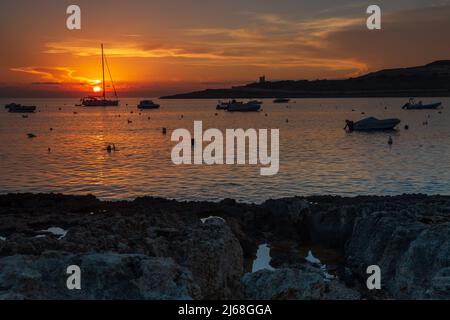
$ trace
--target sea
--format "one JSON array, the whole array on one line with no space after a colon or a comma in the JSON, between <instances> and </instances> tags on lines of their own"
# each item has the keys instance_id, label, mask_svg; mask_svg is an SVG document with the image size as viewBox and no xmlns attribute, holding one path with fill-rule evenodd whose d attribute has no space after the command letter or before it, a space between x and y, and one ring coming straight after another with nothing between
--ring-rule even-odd
<instances>
[{"instance_id":1,"label":"sea","mask_svg":"<svg viewBox=\"0 0 450 320\"><path fill-rule=\"evenodd\" d=\"M232 113L215 109L218 101L211 99L193 100L153 100L162 106L158 109L142 111L137 109L138 102L145 98L122 98L120 107L88 108L77 106L79 99L0 99L0 194L19 192L46 193L50 192L81 195L92 194L104 200L127 200L142 196L152 196L183 200L199 200L218 201L225 198L232 198L242 202L259 203L269 199L295 196L326 195L356 196L361 195L396 195L405 193L450 194L450 98L424 98L424 103L442 101L444 109L408 111L401 108L408 100L404 98L298 99L293 99L288 103L274 104L272 99L263 99L262 111L253 113ZM279 172L272 176L260 176L261 165L175 165L171 158L171 152L176 143L170 140L174 129L184 128L193 133L193 123L198 120L203 121L203 130L210 128L225 129L279 129ZM356 132L349 133L344 130L345 120L358 120L371 116L382 118L400 118L401 122L396 131L368 133ZM38 111L25 117L20 114L10 113L2 106L11 102L38 106ZM116 151L106 152L106 146L115 144ZM35 134L35 138L28 138L27 133ZM162 128L167 128L167 134L162 134ZM393 141L392 145L387 144L390 136Z\"/></svg>"}]
</instances>

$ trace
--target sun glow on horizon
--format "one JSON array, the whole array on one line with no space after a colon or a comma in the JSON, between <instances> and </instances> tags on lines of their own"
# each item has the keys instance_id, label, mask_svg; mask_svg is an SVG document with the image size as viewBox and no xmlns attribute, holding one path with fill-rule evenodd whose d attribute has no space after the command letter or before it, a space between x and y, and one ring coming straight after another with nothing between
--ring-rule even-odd
<instances>
[{"instance_id":1,"label":"sun glow on horizon","mask_svg":"<svg viewBox=\"0 0 450 320\"><path fill-rule=\"evenodd\" d=\"M98 86L94 86L96 87L93 87L93 92L97 92L95 93L101 92L102 89Z\"/></svg>"}]
</instances>

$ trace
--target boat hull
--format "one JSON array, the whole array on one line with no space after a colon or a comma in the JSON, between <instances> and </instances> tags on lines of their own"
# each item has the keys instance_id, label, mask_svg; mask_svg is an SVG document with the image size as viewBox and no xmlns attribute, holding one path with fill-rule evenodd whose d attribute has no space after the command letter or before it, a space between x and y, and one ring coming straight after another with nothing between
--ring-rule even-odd
<instances>
[{"instance_id":1,"label":"boat hull","mask_svg":"<svg viewBox=\"0 0 450 320\"><path fill-rule=\"evenodd\" d=\"M412 105L408 103L403 106L403 109L410 110L430 110L439 108L442 104L443 103L440 102L431 104L423 105Z\"/></svg>"},{"instance_id":2,"label":"boat hull","mask_svg":"<svg viewBox=\"0 0 450 320\"><path fill-rule=\"evenodd\" d=\"M6 105L5 108L8 109L8 112L13 113L34 113L36 109L36 106L25 106L18 104L13 104Z\"/></svg>"},{"instance_id":3,"label":"boat hull","mask_svg":"<svg viewBox=\"0 0 450 320\"><path fill-rule=\"evenodd\" d=\"M256 104L230 104L226 110L229 112L258 112L261 107L260 105Z\"/></svg>"},{"instance_id":4,"label":"boat hull","mask_svg":"<svg viewBox=\"0 0 450 320\"><path fill-rule=\"evenodd\" d=\"M395 127L402 121L398 119L386 119L380 120L372 117L368 118L355 122L347 121L347 126L349 131L367 131L365 132L374 131L382 131L395 130Z\"/></svg>"},{"instance_id":5,"label":"boat hull","mask_svg":"<svg viewBox=\"0 0 450 320\"><path fill-rule=\"evenodd\" d=\"M91 101L83 101L82 104L83 107L104 107L115 106L119 106L119 100L95 100Z\"/></svg>"}]
</instances>

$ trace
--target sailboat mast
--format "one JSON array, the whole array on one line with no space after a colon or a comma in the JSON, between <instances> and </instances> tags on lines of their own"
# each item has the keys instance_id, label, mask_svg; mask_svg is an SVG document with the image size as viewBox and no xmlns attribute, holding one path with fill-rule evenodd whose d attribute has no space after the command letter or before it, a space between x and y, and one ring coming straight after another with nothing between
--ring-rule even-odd
<instances>
[{"instance_id":1,"label":"sailboat mast","mask_svg":"<svg viewBox=\"0 0 450 320\"><path fill-rule=\"evenodd\" d=\"M103 44L101 44L102 58L102 70L103 86L103 99L106 99L105 85L105 81L104 66L104 59Z\"/></svg>"}]
</instances>

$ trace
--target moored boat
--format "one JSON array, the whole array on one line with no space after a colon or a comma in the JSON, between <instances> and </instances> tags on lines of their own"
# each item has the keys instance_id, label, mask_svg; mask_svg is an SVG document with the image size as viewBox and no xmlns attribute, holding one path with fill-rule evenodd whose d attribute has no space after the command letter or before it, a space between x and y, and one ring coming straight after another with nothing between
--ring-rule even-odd
<instances>
[{"instance_id":1,"label":"moored boat","mask_svg":"<svg viewBox=\"0 0 450 320\"><path fill-rule=\"evenodd\" d=\"M442 104L442 102L433 103L429 104L423 104L422 101L416 102L415 102L414 98L410 98L409 102L405 104L402 108L402 109L411 110L430 110L439 108Z\"/></svg>"},{"instance_id":2,"label":"moored boat","mask_svg":"<svg viewBox=\"0 0 450 320\"><path fill-rule=\"evenodd\" d=\"M346 125L344 129L348 129L348 131L371 131L388 130L392 130L402 121L396 118L388 119L378 119L374 117L370 117L354 122L355 121L346 120Z\"/></svg>"},{"instance_id":3,"label":"moored boat","mask_svg":"<svg viewBox=\"0 0 450 320\"><path fill-rule=\"evenodd\" d=\"M141 100L137 107L140 109L156 109L160 107L160 105L155 103L151 100Z\"/></svg>"},{"instance_id":4,"label":"moored boat","mask_svg":"<svg viewBox=\"0 0 450 320\"><path fill-rule=\"evenodd\" d=\"M36 109L36 106L26 106L19 104L13 103L12 103L5 105L5 108L8 109L9 112L16 113L34 113Z\"/></svg>"},{"instance_id":5,"label":"moored boat","mask_svg":"<svg viewBox=\"0 0 450 320\"><path fill-rule=\"evenodd\" d=\"M254 112L259 111L259 110L261 107L261 105L256 103L247 102L247 103L240 102L237 102L229 104L226 110L230 112Z\"/></svg>"},{"instance_id":6,"label":"moored boat","mask_svg":"<svg viewBox=\"0 0 450 320\"><path fill-rule=\"evenodd\" d=\"M278 98L273 101L275 103L287 103L291 100L288 98Z\"/></svg>"},{"instance_id":7,"label":"moored boat","mask_svg":"<svg viewBox=\"0 0 450 320\"><path fill-rule=\"evenodd\" d=\"M103 44L101 44L102 67L102 96L91 96L85 97L81 99L81 105L85 107L98 107L115 106L119 106L119 101L117 98L117 93L115 89L114 83L109 69L108 63L104 54ZM105 69L104 67L106 61L106 64L116 99L106 99L105 76Z\"/></svg>"}]
</instances>

